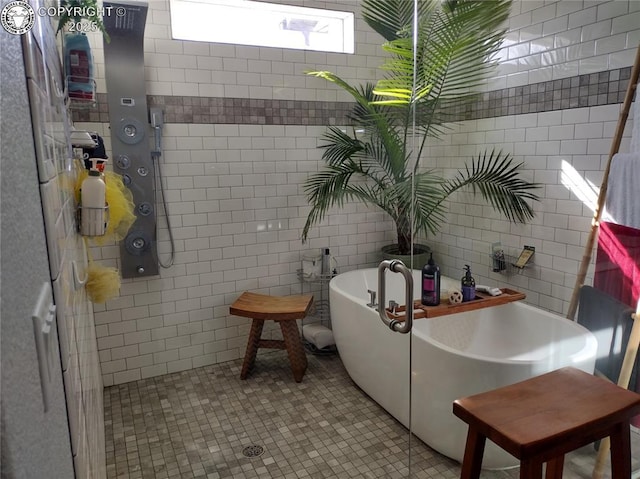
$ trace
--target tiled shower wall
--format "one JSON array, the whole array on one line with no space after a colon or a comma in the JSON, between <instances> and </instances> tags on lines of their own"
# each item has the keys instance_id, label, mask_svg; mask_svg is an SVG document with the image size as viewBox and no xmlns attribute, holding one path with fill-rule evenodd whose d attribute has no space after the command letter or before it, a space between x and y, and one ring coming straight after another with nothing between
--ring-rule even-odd
<instances>
[{"instance_id":1,"label":"tiled shower wall","mask_svg":"<svg viewBox=\"0 0 640 479\"><path fill-rule=\"evenodd\" d=\"M303 246L299 238L308 208L301 182L320 167L319 139L327 124L342 124L345 97L323 81L303 75L306 69L320 68L335 71L350 82L376 79L380 39L357 20L356 55L345 55L176 41L170 39L168 2L151 2L144 44L149 100L164 106L168 123L165 128L163 173L167 180L167 196L178 254L174 265L155 278L123 281L120 297L95 308L98 340L105 385L109 385L237 358L243 355L249 321L228 315L228 305L245 289L280 295L299 292L301 287L296 275L302 251L328 245L337 257L340 271L377 263L378 247L393 240L393 226L383 215L355 203L332 214L323 226L313 229L313 239ZM423 164L451 170L484 148L503 148L525 163L525 175L544 184L532 225L512 226L462 195L451 206L451 221L437 237L427 239L434 248L445 273L458 277L462 264L471 264L478 281L514 286L527 292L529 302L557 311L565 311L590 221L590 210L567 185L576 183L584 190L584 180L598 186L619 110L621 78L628 74L640 36L640 1L597 2L565 0L559 2L527 1L515 2L498 73L488 84L486 101L429 150ZM519 275L502 276L489 272L489 246L496 240L516 252L525 244L537 245L535 265ZM99 131L109 143L106 111L99 108L80 117L75 126ZM105 246L95 251L96 261L117 264L118 246ZM98 66L98 91L105 92L100 39L91 39ZM303 2L310 6L354 10L358 2ZM160 231L160 255L165 260L169 248L165 229ZM599 89L600 80L607 85L606 99ZM567 90L565 103L561 89Z\"/></svg>"},{"instance_id":2,"label":"tiled shower wall","mask_svg":"<svg viewBox=\"0 0 640 479\"><path fill-rule=\"evenodd\" d=\"M300 293L301 285L295 271L301 266L301 253L327 245L337 258L339 271L375 264L379 247L392 241L392 225L381 214L354 203L332 215L325 225L314 230L308 243L303 245L299 237L308 209L301 185L310 172L319 169L321 152L317 147L326 125L344 122L345 97L339 98L338 92L323 81L304 76L304 70L329 68L351 82L371 81L378 74L380 40L358 19L356 23L356 55L346 55L177 41L170 40L168 2L153 1L150 6L145 39L148 103L162 106L166 113L163 143L162 172L167 181L167 199L177 250L176 263L157 278L123 281L120 298L95 306L98 342L105 385L113 384L238 358L244 355L250 320L229 316L228 307L245 289L278 295ZM109 152L108 113L102 100L95 111L79 112L75 127L95 130L103 136ZM119 246L111 245L93 251L96 261L117 265ZM101 40L95 36L91 41L98 66L98 92L105 92ZM357 2L305 2L309 6L355 11ZM169 243L164 221L161 217L159 252L164 263L168 260Z\"/></svg>"},{"instance_id":3,"label":"tiled shower wall","mask_svg":"<svg viewBox=\"0 0 640 479\"><path fill-rule=\"evenodd\" d=\"M522 1L515 4L509 22L506 46L501 53L499 75L489 82L490 93L465 116L472 119L452 126L452 130L428 151L423 165L440 167L446 173L452 174L474 156L495 149L512 154L517 162L524 162L525 177L541 184L541 202L534 204L536 218L528 225L513 225L498 216L479 200L477 205L470 195L460 195L451 204L449 222L430 243L437 252L445 274L462 277L464 264L472 265L476 281L493 285L509 284L527 293L527 301L558 313L566 314L590 228L591 220L633 63L640 40L640 1L591 2L573 1L547 2ZM523 270L512 269L505 273L492 273L490 253L494 242L500 242L508 254L517 256L525 244L535 246L534 264ZM634 114L628 120L620 151L627 151ZM589 285L594 273L590 267L586 281Z\"/></svg>"},{"instance_id":4,"label":"tiled shower wall","mask_svg":"<svg viewBox=\"0 0 640 479\"><path fill-rule=\"evenodd\" d=\"M436 164L451 173L481 151L496 149L511 153L518 162L523 161L527 178L542 184L539 194L542 200L533 206L537 217L526 225L510 224L482 203L475 204L470 195L460 195L451 203L449 220L440 233L429 241L439 257L444 274L461 278L464 264L471 265L477 283L500 286L506 284L527 293L527 302L560 313L566 313L586 243L604 167L619 113L619 105L602 106L491 118L465 122L428 153L437 158ZM493 242L500 242L506 253L516 257L525 245L536 246L533 264L522 270L511 268L501 273L492 272L491 252ZM591 284L593 276L590 269L585 283Z\"/></svg>"}]
</instances>

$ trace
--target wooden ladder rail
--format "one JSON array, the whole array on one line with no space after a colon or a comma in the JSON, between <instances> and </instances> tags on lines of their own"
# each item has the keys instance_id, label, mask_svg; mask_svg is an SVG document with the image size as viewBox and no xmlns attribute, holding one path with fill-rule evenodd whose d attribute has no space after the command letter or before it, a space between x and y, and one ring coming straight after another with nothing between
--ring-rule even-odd
<instances>
[{"instance_id":1,"label":"wooden ladder rail","mask_svg":"<svg viewBox=\"0 0 640 479\"><path fill-rule=\"evenodd\" d=\"M591 230L586 245L570 302L568 312L566 318L574 320L578 305L580 289L584 283L589 265L591 261L593 251L605 202L611 163L614 156L619 150L634 94L637 87L638 79L640 75L640 45L639 43L636 55L625 97L622 110L619 116L617 125L605 170L598 198L597 204L591 224ZM636 101L640 101L639 97Z\"/></svg>"}]
</instances>

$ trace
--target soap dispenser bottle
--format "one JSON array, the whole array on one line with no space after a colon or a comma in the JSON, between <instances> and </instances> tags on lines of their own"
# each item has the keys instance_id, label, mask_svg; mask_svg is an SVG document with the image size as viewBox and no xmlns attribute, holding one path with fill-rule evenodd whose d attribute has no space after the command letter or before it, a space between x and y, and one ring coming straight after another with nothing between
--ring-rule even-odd
<instances>
[{"instance_id":1,"label":"soap dispenser bottle","mask_svg":"<svg viewBox=\"0 0 640 479\"><path fill-rule=\"evenodd\" d=\"M433 253L431 253L430 258L424 266L422 270L422 291L421 304L428 306L435 306L440 304L440 286L441 282L440 273L440 268L435 263L433 259Z\"/></svg>"},{"instance_id":2,"label":"soap dispenser bottle","mask_svg":"<svg viewBox=\"0 0 640 479\"><path fill-rule=\"evenodd\" d=\"M93 166L88 172L88 176L82 182L80 191L81 219L81 234L85 236L100 236L105 234L107 221L106 212L106 185L99 170Z\"/></svg>"},{"instance_id":3,"label":"soap dispenser bottle","mask_svg":"<svg viewBox=\"0 0 640 479\"><path fill-rule=\"evenodd\" d=\"M462 278L461 283L463 299L463 302L474 300L476 295L475 292L475 280L471 275L470 266L465 264L465 276Z\"/></svg>"}]
</instances>

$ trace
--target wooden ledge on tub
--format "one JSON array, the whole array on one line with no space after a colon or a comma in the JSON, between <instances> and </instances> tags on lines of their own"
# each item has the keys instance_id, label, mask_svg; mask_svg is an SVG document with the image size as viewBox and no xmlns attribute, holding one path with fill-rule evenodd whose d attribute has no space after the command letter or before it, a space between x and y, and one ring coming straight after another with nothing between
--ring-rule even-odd
<instances>
[{"instance_id":1,"label":"wooden ledge on tub","mask_svg":"<svg viewBox=\"0 0 640 479\"><path fill-rule=\"evenodd\" d=\"M454 304L448 302L442 302L437 306L423 306L419 300L414 301L414 319L425 318L430 318L485 308L495 306L525 299L526 295L524 293L508 288L501 288L502 294L498 296L492 296L487 293L476 292L476 298L470 301ZM395 313L386 307L387 317L391 319L403 320L405 313L405 306L400 306L396 308Z\"/></svg>"}]
</instances>

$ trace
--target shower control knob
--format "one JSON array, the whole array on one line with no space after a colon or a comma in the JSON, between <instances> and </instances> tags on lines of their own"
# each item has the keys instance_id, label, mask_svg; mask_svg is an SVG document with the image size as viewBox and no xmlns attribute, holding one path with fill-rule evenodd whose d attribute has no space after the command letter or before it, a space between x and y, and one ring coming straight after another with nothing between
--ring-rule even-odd
<instances>
[{"instance_id":1,"label":"shower control knob","mask_svg":"<svg viewBox=\"0 0 640 479\"><path fill-rule=\"evenodd\" d=\"M127 117L120 120L119 124L114 129L116 137L123 143L127 145L133 145L141 142L145 137L145 126L142 122L135 118Z\"/></svg>"},{"instance_id":2,"label":"shower control knob","mask_svg":"<svg viewBox=\"0 0 640 479\"><path fill-rule=\"evenodd\" d=\"M129 186L130 185L132 181L130 176L128 174L124 174L123 177L123 183L127 186Z\"/></svg>"},{"instance_id":3,"label":"shower control knob","mask_svg":"<svg viewBox=\"0 0 640 479\"><path fill-rule=\"evenodd\" d=\"M151 214L152 212L152 208L151 204L147 202L142 202L138 207L138 212L143 216L147 216Z\"/></svg>"},{"instance_id":4,"label":"shower control knob","mask_svg":"<svg viewBox=\"0 0 640 479\"><path fill-rule=\"evenodd\" d=\"M137 249L141 249L144 248L145 244L145 242L143 238L135 238L132 243L133 247Z\"/></svg>"},{"instance_id":5,"label":"shower control knob","mask_svg":"<svg viewBox=\"0 0 640 479\"><path fill-rule=\"evenodd\" d=\"M131 163L131 161L128 156L124 155L118 155L117 159L116 160L116 165L121 169L126 169L130 167Z\"/></svg>"},{"instance_id":6,"label":"shower control knob","mask_svg":"<svg viewBox=\"0 0 640 479\"><path fill-rule=\"evenodd\" d=\"M137 169L138 174L143 177L147 176L149 172L147 168L143 166L142 166Z\"/></svg>"},{"instance_id":7,"label":"shower control knob","mask_svg":"<svg viewBox=\"0 0 640 479\"><path fill-rule=\"evenodd\" d=\"M127 236L124 241L125 248L129 254L136 256L141 256L148 251L152 244L152 240L150 236L146 233L142 231L134 231Z\"/></svg>"},{"instance_id":8,"label":"shower control knob","mask_svg":"<svg viewBox=\"0 0 640 479\"><path fill-rule=\"evenodd\" d=\"M138 274L142 274L146 271L145 270L143 266L138 266L137 268L137 272Z\"/></svg>"}]
</instances>

